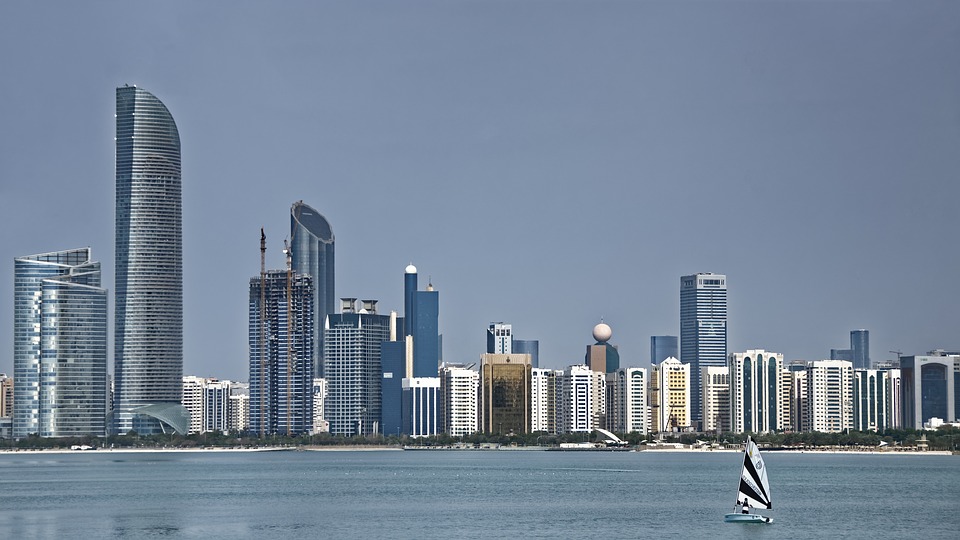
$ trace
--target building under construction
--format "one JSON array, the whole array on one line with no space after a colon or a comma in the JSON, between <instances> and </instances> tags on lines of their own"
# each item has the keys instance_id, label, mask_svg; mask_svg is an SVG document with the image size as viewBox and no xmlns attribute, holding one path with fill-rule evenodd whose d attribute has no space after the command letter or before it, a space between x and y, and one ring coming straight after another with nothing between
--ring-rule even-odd
<instances>
[{"instance_id":1,"label":"building under construction","mask_svg":"<svg viewBox=\"0 0 960 540\"><path fill-rule=\"evenodd\" d=\"M249 432L261 436L276 434L289 435L302 435L312 430L314 330L313 284L310 276L295 273L289 270L261 271L261 276L250 279L249 310Z\"/></svg>"}]
</instances>

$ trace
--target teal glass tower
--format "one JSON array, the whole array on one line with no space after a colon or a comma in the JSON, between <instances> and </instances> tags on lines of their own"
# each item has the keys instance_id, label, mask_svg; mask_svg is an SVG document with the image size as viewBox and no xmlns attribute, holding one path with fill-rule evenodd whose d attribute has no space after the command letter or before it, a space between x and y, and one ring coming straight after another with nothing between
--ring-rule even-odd
<instances>
[{"instance_id":1,"label":"teal glass tower","mask_svg":"<svg viewBox=\"0 0 960 540\"><path fill-rule=\"evenodd\" d=\"M35 433L43 437L105 435L107 407L107 290L100 287L101 279L100 263L92 261L90 248L82 248L15 258L14 338L14 403L13 435L18 439Z\"/></svg>"},{"instance_id":2,"label":"teal glass tower","mask_svg":"<svg viewBox=\"0 0 960 540\"><path fill-rule=\"evenodd\" d=\"M123 434L132 430L142 434L176 431L185 434L189 425L189 414L181 404L183 360L182 345L182 227L180 138L174 119L162 101L143 89L127 85L116 89L116 222L115 235L116 278L115 291L115 381L114 430Z\"/></svg>"},{"instance_id":3,"label":"teal glass tower","mask_svg":"<svg viewBox=\"0 0 960 540\"><path fill-rule=\"evenodd\" d=\"M323 377L323 332L321 327L327 315L335 314L335 276L334 255L335 241L331 226L324 216L299 200L291 206L291 261L293 271L299 274L311 276L313 283L313 298L315 328L313 340L315 344L313 362L316 377Z\"/></svg>"}]
</instances>

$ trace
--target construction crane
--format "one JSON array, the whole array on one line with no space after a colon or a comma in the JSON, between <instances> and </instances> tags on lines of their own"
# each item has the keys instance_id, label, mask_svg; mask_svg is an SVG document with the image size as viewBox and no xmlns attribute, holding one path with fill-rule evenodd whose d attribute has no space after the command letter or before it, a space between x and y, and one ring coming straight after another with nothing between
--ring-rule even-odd
<instances>
[{"instance_id":1,"label":"construction crane","mask_svg":"<svg viewBox=\"0 0 960 540\"><path fill-rule=\"evenodd\" d=\"M889 353L892 353L897 355L897 359L898 365L897 367L899 367L900 360L903 354L903 352L899 350L890 350Z\"/></svg>"},{"instance_id":2,"label":"construction crane","mask_svg":"<svg viewBox=\"0 0 960 540\"><path fill-rule=\"evenodd\" d=\"M260 335L259 345L260 367L259 388L260 434L261 439L265 434L265 390L266 364L265 349L266 333L265 329L266 297L265 291L266 287L266 276L265 263L266 241L264 230L261 226L261 232L260 251L261 255L260 266L260 309L259 313Z\"/></svg>"},{"instance_id":3,"label":"construction crane","mask_svg":"<svg viewBox=\"0 0 960 540\"><path fill-rule=\"evenodd\" d=\"M293 344L293 308L292 285L292 257L291 250L285 238L283 251L286 257L286 289L287 311L287 380L286 405L287 427L287 435L291 437L293 433L292 426L293 413L291 407L292 379L295 371L296 361L296 356Z\"/></svg>"}]
</instances>

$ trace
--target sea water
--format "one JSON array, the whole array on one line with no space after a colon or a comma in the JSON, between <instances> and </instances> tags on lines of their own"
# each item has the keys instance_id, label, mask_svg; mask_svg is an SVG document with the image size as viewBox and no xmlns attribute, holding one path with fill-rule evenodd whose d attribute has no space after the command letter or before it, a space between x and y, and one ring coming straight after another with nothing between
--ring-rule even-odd
<instances>
[{"instance_id":1,"label":"sea water","mask_svg":"<svg viewBox=\"0 0 960 540\"><path fill-rule=\"evenodd\" d=\"M383 451L186 452L130 453L98 451L67 454L0 454L0 538L510 538L521 537L544 538L960 538L960 456L765 453L774 503L773 525L724 524L722 515L733 510L742 453L732 452L579 452L479 450L471 451Z\"/></svg>"}]
</instances>

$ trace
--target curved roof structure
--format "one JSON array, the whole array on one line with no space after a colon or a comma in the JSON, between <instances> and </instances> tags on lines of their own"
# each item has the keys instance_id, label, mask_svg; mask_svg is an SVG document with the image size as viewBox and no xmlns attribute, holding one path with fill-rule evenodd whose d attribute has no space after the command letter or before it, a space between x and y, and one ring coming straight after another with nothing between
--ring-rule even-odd
<instances>
[{"instance_id":1,"label":"curved roof structure","mask_svg":"<svg viewBox=\"0 0 960 540\"><path fill-rule=\"evenodd\" d=\"M127 85L116 89L116 137L115 326L115 370L116 432L124 433L133 428L133 409L156 403L179 403L182 391L183 348L182 229L181 146L177 126L167 107L151 93L141 88Z\"/></svg>"},{"instance_id":2,"label":"curved roof structure","mask_svg":"<svg viewBox=\"0 0 960 540\"><path fill-rule=\"evenodd\" d=\"M323 377L323 364L322 360L323 342L322 322L327 314L337 314L335 288L335 238L330 224L324 216L301 200L296 202L291 207L290 228L290 239L291 261L293 270L299 274L310 276L312 281L314 313L314 350L312 358L314 377Z\"/></svg>"},{"instance_id":3,"label":"curved roof structure","mask_svg":"<svg viewBox=\"0 0 960 540\"><path fill-rule=\"evenodd\" d=\"M175 431L179 434L184 435L188 433L190 422L190 413L184 406L178 403L157 403L135 408L132 413L147 416L154 418L159 421L164 432L169 428Z\"/></svg>"},{"instance_id":4,"label":"curved roof structure","mask_svg":"<svg viewBox=\"0 0 960 540\"><path fill-rule=\"evenodd\" d=\"M292 232L296 233L296 226L299 225L313 236L321 243L330 243L334 242L334 236L332 228L326 218L317 211L302 201L298 201L292 205L291 212L292 228Z\"/></svg>"},{"instance_id":5,"label":"curved roof structure","mask_svg":"<svg viewBox=\"0 0 960 540\"><path fill-rule=\"evenodd\" d=\"M600 428L596 428L595 430L605 437L605 442L619 444L626 443L610 431Z\"/></svg>"}]
</instances>

